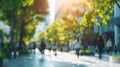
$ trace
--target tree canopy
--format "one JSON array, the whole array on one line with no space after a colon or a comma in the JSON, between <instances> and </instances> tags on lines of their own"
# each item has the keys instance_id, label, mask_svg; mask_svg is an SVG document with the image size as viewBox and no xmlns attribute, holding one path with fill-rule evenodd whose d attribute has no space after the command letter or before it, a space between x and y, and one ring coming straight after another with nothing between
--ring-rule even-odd
<instances>
[{"instance_id":1,"label":"tree canopy","mask_svg":"<svg viewBox=\"0 0 120 67\"><path fill-rule=\"evenodd\" d=\"M104 25L108 25L112 15L113 15L114 5L116 3L118 3L119 6L119 0L79 0L78 3L74 3L74 0L70 7L66 7L64 10L63 12L62 10L62 15L56 20L54 20L56 21L52 23L46 31L47 35L46 37L52 40L58 39L59 40L62 42L62 41L65 42L68 38L68 42L70 40L74 40L78 34L78 37L80 33L79 32L83 31L85 35L85 33L86 31L84 30L92 27L95 25L99 26Z\"/></svg>"},{"instance_id":2,"label":"tree canopy","mask_svg":"<svg viewBox=\"0 0 120 67\"><path fill-rule=\"evenodd\" d=\"M45 18L41 15L46 15L48 13L47 8L48 10L48 5L47 0L0 0L0 20L4 21L4 23L5 23L11 27L11 33L10 31L11 40L12 42L16 42L13 40L19 41L20 44L22 42L20 41L25 41L26 43L33 37L37 24L38 26L38 21L43 21L44 19Z\"/></svg>"}]
</instances>

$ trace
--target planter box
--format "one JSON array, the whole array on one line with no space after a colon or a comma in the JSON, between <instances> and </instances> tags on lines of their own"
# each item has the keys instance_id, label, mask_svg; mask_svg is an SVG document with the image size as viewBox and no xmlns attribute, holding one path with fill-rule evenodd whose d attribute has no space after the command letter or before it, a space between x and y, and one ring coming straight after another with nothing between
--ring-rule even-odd
<instances>
[{"instance_id":1,"label":"planter box","mask_svg":"<svg viewBox=\"0 0 120 67\"><path fill-rule=\"evenodd\" d=\"M2 59L4 60L0 60L0 67L8 67L6 66L8 61L7 59L6 59Z\"/></svg>"},{"instance_id":2,"label":"planter box","mask_svg":"<svg viewBox=\"0 0 120 67\"><path fill-rule=\"evenodd\" d=\"M91 52L92 53L86 53L82 52L79 54L89 56L93 56L95 54Z\"/></svg>"},{"instance_id":3,"label":"planter box","mask_svg":"<svg viewBox=\"0 0 120 67\"><path fill-rule=\"evenodd\" d=\"M112 56L110 56L109 59L110 62L119 63L120 63L120 58L116 58Z\"/></svg>"},{"instance_id":4,"label":"planter box","mask_svg":"<svg viewBox=\"0 0 120 67\"><path fill-rule=\"evenodd\" d=\"M0 67L3 67L3 60L0 60Z\"/></svg>"},{"instance_id":5,"label":"planter box","mask_svg":"<svg viewBox=\"0 0 120 67\"><path fill-rule=\"evenodd\" d=\"M94 53L91 49L87 49L85 50L81 50L80 53L82 55L90 56L95 54Z\"/></svg>"}]
</instances>

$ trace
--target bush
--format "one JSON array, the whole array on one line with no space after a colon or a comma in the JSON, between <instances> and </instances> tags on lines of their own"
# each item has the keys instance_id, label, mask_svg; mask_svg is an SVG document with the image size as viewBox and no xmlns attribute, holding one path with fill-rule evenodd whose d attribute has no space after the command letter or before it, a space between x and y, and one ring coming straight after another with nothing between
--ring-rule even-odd
<instances>
[{"instance_id":1,"label":"bush","mask_svg":"<svg viewBox=\"0 0 120 67\"><path fill-rule=\"evenodd\" d=\"M87 50L80 50L80 52L85 53L91 53L93 51L89 49L85 49Z\"/></svg>"},{"instance_id":2,"label":"bush","mask_svg":"<svg viewBox=\"0 0 120 67\"><path fill-rule=\"evenodd\" d=\"M6 57L5 53L0 53L0 60L3 60L5 57L6 59Z\"/></svg>"},{"instance_id":3,"label":"bush","mask_svg":"<svg viewBox=\"0 0 120 67\"><path fill-rule=\"evenodd\" d=\"M5 53L10 52L13 50L13 47L9 45L5 45L2 49L1 51Z\"/></svg>"},{"instance_id":4,"label":"bush","mask_svg":"<svg viewBox=\"0 0 120 67\"><path fill-rule=\"evenodd\" d=\"M11 45L7 44L6 44L2 47L1 52L5 54L7 58L11 58L11 53L13 49L13 47Z\"/></svg>"},{"instance_id":5,"label":"bush","mask_svg":"<svg viewBox=\"0 0 120 67\"><path fill-rule=\"evenodd\" d=\"M88 49L84 50L80 50L81 55L94 55L94 52L92 50Z\"/></svg>"},{"instance_id":6,"label":"bush","mask_svg":"<svg viewBox=\"0 0 120 67\"><path fill-rule=\"evenodd\" d=\"M29 54L29 52L27 48L23 48L25 49L21 50L21 54L25 55Z\"/></svg>"}]
</instances>

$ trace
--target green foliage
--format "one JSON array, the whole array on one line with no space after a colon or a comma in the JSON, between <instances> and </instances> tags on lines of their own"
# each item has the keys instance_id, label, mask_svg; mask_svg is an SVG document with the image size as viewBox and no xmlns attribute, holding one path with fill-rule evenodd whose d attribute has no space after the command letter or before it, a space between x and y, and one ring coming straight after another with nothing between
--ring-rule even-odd
<instances>
[{"instance_id":1,"label":"green foliage","mask_svg":"<svg viewBox=\"0 0 120 67\"><path fill-rule=\"evenodd\" d=\"M3 35L3 31L1 29L0 31L0 37L4 36Z\"/></svg>"},{"instance_id":2,"label":"green foliage","mask_svg":"<svg viewBox=\"0 0 120 67\"><path fill-rule=\"evenodd\" d=\"M67 40L68 42L71 39L75 40L74 39L78 33L79 32L82 30L84 30L88 28L93 27L95 25L107 25L110 19L111 14L113 13L114 5L115 2L111 0L85 0L83 1L79 1L79 3L73 5L72 8L67 8L63 14L65 14L61 16L63 17L61 17L57 20L48 28L48 33L47 31L48 37L49 38L51 38L53 40L57 39L64 42ZM82 17L82 20L81 21L77 21L79 17ZM75 8L78 8L82 10L78 10L78 9L73 11L71 10ZM62 38L59 38L60 37Z\"/></svg>"},{"instance_id":3,"label":"green foliage","mask_svg":"<svg viewBox=\"0 0 120 67\"><path fill-rule=\"evenodd\" d=\"M28 49L27 48L23 48L22 52L21 50L22 55L28 55L29 53Z\"/></svg>"},{"instance_id":4,"label":"green foliage","mask_svg":"<svg viewBox=\"0 0 120 67\"><path fill-rule=\"evenodd\" d=\"M0 38L3 42L4 39L5 42L5 38L9 36L8 35L5 31L6 30L0 30Z\"/></svg>"},{"instance_id":5,"label":"green foliage","mask_svg":"<svg viewBox=\"0 0 120 67\"><path fill-rule=\"evenodd\" d=\"M10 54L13 49L13 47L12 46L8 44L4 44L4 45L0 50L0 60L6 58L7 57L7 53L9 52Z\"/></svg>"},{"instance_id":6,"label":"green foliage","mask_svg":"<svg viewBox=\"0 0 120 67\"><path fill-rule=\"evenodd\" d=\"M2 49L1 51L5 53L6 53L13 50L13 47L8 44L3 44L5 45Z\"/></svg>"},{"instance_id":7,"label":"green foliage","mask_svg":"<svg viewBox=\"0 0 120 67\"><path fill-rule=\"evenodd\" d=\"M34 1L35 0L31 0L27 1L29 0L24 0L24 2L22 2L23 6L22 4L23 7L28 6L29 6L33 5Z\"/></svg>"},{"instance_id":8,"label":"green foliage","mask_svg":"<svg viewBox=\"0 0 120 67\"><path fill-rule=\"evenodd\" d=\"M80 50L81 55L94 55L94 53L91 49L88 49L84 50Z\"/></svg>"},{"instance_id":9,"label":"green foliage","mask_svg":"<svg viewBox=\"0 0 120 67\"><path fill-rule=\"evenodd\" d=\"M114 58L116 58L120 59L120 55L113 55Z\"/></svg>"},{"instance_id":10,"label":"green foliage","mask_svg":"<svg viewBox=\"0 0 120 67\"><path fill-rule=\"evenodd\" d=\"M59 45L60 44L64 44L65 42L69 42L69 41L74 39L76 36L76 35L80 30L79 29L79 25L74 19L72 16L68 18L63 16L62 17L53 22L48 28L47 30L40 32L40 33L37 40L39 41L41 38L45 38L45 40L50 41L48 40L53 41L57 41Z\"/></svg>"},{"instance_id":11,"label":"green foliage","mask_svg":"<svg viewBox=\"0 0 120 67\"><path fill-rule=\"evenodd\" d=\"M39 1L37 0L0 0L0 20L1 20L12 28L11 30L11 32L12 30L15 35L13 36L17 36L12 38L15 38L13 39L17 41L19 40L14 39L17 38L22 40L26 40L25 41L27 44L33 36L37 25L38 25L38 21L43 21L44 19L43 15L45 14L46 16L47 12L47 7L48 9L47 5L48 6L47 0L39 0ZM36 10L39 10L35 8L40 8L38 9L42 8L41 12L42 10L44 13L37 12ZM46 7L43 6L46 5ZM11 34L12 37L13 34ZM40 6L35 6L38 5ZM37 1L37 3L35 2ZM42 4L43 3L45 4Z\"/></svg>"},{"instance_id":12,"label":"green foliage","mask_svg":"<svg viewBox=\"0 0 120 67\"><path fill-rule=\"evenodd\" d=\"M0 52L0 60L2 60L6 58L6 57L5 53Z\"/></svg>"}]
</instances>

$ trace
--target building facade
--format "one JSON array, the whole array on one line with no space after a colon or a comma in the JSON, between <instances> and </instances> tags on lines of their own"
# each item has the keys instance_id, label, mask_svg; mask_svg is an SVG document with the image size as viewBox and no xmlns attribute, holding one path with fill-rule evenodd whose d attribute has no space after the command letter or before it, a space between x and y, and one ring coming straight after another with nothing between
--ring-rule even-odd
<instances>
[{"instance_id":1,"label":"building facade","mask_svg":"<svg viewBox=\"0 0 120 67\"><path fill-rule=\"evenodd\" d=\"M114 26L114 30L115 36L114 34L115 38L115 44L117 44L117 40L119 40L120 42L120 9L116 3L114 6L114 19L115 25Z\"/></svg>"}]
</instances>

